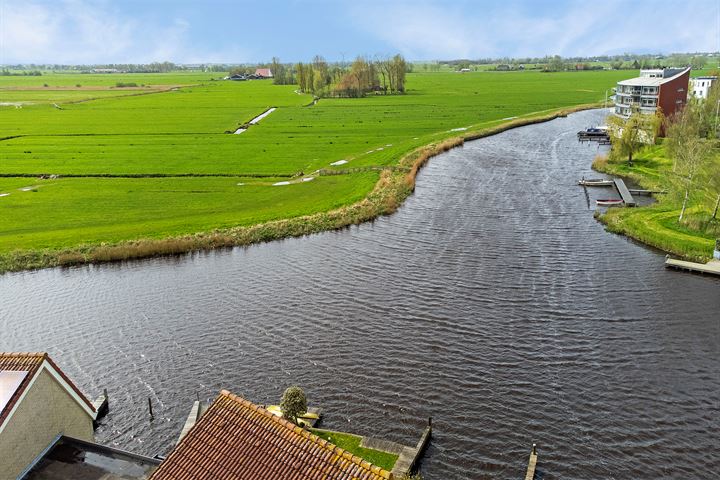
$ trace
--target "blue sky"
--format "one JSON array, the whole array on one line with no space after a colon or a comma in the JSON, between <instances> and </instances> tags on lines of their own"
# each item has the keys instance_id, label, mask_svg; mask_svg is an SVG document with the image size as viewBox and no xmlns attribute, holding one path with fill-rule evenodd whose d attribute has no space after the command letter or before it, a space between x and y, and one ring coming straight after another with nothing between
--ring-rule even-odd
<instances>
[{"instance_id":1,"label":"blue sky","mask_svg":"<svg viewBox=\"0 0 720 480\"><path fill-rule=\"evenodd\" d=\"M558 55L567 56L614 54L627 52L652 53L720 50L720 0L624 0L582 1L506 0L502 1L462 0L367 1L323 0L233 0L0 0L0 64L25 63L135 63L167 60L180 63L268 61L274 55L285 61L307 60L318 53L330 60L349 59L359 54L372 56L401 53L411 60Z\"/></svg>"}]
</instances>

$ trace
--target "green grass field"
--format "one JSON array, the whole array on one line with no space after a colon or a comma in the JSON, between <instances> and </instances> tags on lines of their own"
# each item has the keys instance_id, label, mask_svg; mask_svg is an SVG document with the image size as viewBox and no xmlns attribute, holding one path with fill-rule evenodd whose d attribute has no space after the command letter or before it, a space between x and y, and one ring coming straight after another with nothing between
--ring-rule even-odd
<instances>
[{"instance_id":1,"label":"green grass field","mask_svg":"<svg viewBox=\"0 0 720 480\"><path fill-rule=\"evenodd\" d=\"M301 185L271 186L275 182L326 169L391 166L420 146L500 124L512 118L533 116L563 107L601 101L609 88L629 73L609 71L551 73L527 72L417 73L408 75L406 96L373 96L361 99L323 99L311 107L312 97L295 93L295 86L275 86L267 81L234 82L213 80L223 74L118 74L102 75L58 74L35 77L0 77L0 118L0 235L0 256L16 250L65 249L76 245L181 235L321 212L358 201L372 190L378 173L358 173L319 178ZM272 106L278 109L240 135L228 134ZM146 85L132 91L113 87L118 81ZM55 180L39 180L40 175L58 175ZM146 94L147 88L168 90Z\"/></svg>"}]
</instances>

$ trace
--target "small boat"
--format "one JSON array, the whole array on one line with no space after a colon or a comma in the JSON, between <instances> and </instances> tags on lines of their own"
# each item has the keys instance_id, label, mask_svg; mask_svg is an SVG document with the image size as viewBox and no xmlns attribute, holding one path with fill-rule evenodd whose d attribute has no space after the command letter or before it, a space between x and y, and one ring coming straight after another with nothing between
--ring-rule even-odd
<instances>
[{"instance_id":1,"label":"small boat","mask_svg":"<svg viewBox=\"0 0 720 480\"><path fill-rule=\"evenodd\" d=\"M584 178L577 182L579 185L586 186L610 186L614 185L614 181L607 179L584 179Z\"/></svg>"},{"instance_id":2,"label":"small boat","mask_svg":"<svg viewBox=\"0 0 720 480\"><path fill-rule=\"evenodd\" d=\"M606 126L596 127L588 128L585 130L578 132L578 136L597 137L604 137L608 136L608 130Z\"/></svg>"},{"instance_id":3,"label":"small boat","mask_svg":"<svg viewBox=\"0 0 720 480\"><path fill-rule=\"evenodd\" d=\"M599 199L595 201L598 206L619 206L623 204L625 202L621 199Z\"/></svg>"}]
</instances>

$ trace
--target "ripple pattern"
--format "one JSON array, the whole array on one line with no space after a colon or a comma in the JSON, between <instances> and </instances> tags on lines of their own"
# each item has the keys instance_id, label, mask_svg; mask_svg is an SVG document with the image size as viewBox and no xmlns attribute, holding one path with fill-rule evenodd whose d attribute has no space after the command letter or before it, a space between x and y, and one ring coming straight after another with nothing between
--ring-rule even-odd
<instances>
[{"instance_id":1,"label":"ripple pattern","mask_svg":"<svg viewBox=\"0 0 720 480\"><path fill-rule=\"evenodd\" d=\"M259 403L276 403L285 387L297 383L326 413L323 426L414 444L430 415L436 430L421 468L426 479L518 478L523 476L531 443L539 443L542 478L711 478L720 466L717 439L720 422L720 282L716 279L663 270L661 254L609 233L591 217L595 197L575 184L581 176L593 176L589 166L599 147L575 142L575 131L603 121L604 112L590 111L478 140L433 159L418 177L416 192L396 214L344 230L248 247L127 263L12 274L0 277L0 350L46 350L92 396L108 387L112 410L97 433L98 441L146 454L165 453L173 444L195 397L211 399L224 387ZM150 422L145 408L150 396L157 417Z\"/></svg>"}]
</instances>

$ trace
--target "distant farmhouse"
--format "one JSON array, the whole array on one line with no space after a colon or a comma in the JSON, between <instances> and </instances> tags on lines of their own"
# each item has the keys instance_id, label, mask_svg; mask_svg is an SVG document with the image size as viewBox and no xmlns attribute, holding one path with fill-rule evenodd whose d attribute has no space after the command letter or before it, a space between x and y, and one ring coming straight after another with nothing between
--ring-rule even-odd
<instances>
[{"instance_id":1,"label":"distant farmhouse","mask_svg":"<svg viewBox=\"0 0 720 480\"><path fill-rule=\"evenodd\" d=\"M683 108L687 102L690 72L690 68L667 68L663 69L646 69L640 70L640 77L621 81L617 83L615 99L615 114L622 117L627 118L636 110L644 114L654 114L659 107L665 116L671 116Z\"/></svg>"},{"instance_id":2,"label":"distant farmhouse","mask_svg":"<svg viewBox=\"0 0 720 480\"><path fill-rule=\"evenodd\" d=\"M694 78L690 79L691 85L691 91L694 97L700 99L707 99L709 91L713 83L717 80L717 76L703 76Z\"/></svg>"},{"instance_id":3,"label":"distant farmhouse","mask_svg":"<svg viewBox=\"0 0 720 480\"><path fill-rule=\"evenodd\" d=\"M242 81L258 79L268 79L273 78L272 70L265 68L257 68L253 74L248 74L236 73L229 76L224 77L224 80Z\"/></svg>"}]
</instances>

